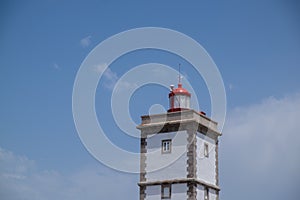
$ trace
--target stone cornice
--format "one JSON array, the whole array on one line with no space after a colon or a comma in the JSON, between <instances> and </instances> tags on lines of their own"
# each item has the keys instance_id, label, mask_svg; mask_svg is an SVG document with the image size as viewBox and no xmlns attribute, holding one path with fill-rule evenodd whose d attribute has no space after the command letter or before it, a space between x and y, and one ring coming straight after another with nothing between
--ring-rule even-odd
<instances>
[{"instance_id":1,"label":"stone cornice","mask_svg":"<svg viewBox=\"0 0 300 200\"><path fill-rule=\"evenodd\" d=\"M177 124L179 128L184 126L187 124L195 123L199 125L199 129L216 136L221 136L221 133L218 131L217 126L217 122L214 121L203 115L199 113L194 110L183 110L185 111L173 112L162 114L150 115L142 116L142 122L141 124L137 126L137 128L143 131L148 132L147 130L151 130L155 129L157 134L157 130L163 130L163 126L164 127L168 125L173 125ZM151 131L148 133L151 134Z\"/></svg>"},{"instance_id":2,"label":"stone cornice","mask_svg":"<svg viewBox=\"0 0 300 200\"><path fill-rule=\"evenodd\" d=\"M192 178L185 178L181 179L177 179L167 180L159 181L155 181L139 182L138 185L141 186L161 185L166 184L171 184L188 183L195 183L201 185L202 185L209 188L214 189L217 191L221 191L220 190L219 186L205 182L201 180Z\"/></svg>"}]
</instances>

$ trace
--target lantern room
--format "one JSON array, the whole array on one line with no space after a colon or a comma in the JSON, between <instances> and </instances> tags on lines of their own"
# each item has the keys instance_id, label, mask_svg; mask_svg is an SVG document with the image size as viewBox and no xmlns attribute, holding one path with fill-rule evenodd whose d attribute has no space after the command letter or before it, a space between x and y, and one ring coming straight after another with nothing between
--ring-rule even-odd
<instances>
[{"instance_id":1,"label":"lantern room","mask_svg":"<svg viewBox=\"0 0 300 200\"><path fill-rule=\"evenodd\" d=\"M169 108L168 112L173 112L190 109L190 101L191 95L187 90L183 88L181 83L179 81L178 86L178 88L174 88L174 85L171 85L170 87L169 100Z\"/></svg>"}]
</instances>

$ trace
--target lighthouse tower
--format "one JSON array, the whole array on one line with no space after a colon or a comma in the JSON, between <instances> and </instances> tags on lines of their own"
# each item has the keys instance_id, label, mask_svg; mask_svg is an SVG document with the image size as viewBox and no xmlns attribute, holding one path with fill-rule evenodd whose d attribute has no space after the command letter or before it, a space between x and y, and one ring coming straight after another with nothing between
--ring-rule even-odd
<instances>
[{"instance_id":1,"label":"lighthouse tower","mask_svg":"<svg viewBox=\"0 0 300 200\"><path fill-rule=\"evenodd\" d=\"M217 129L217 123L208 118L205 113L196 111L190 108L190 104L191 94L185 89L179 81L177 89L171 85L170 88L169 98L170 106L167 113L142 116L142 123L137 127L141 132L141 136L140 177L140 181L138 184L140 188L140 200L158 200L162 199L181 200L219 200L219 194L218 157L218 137L222 135Z\"/></svg>"}]
</instances>

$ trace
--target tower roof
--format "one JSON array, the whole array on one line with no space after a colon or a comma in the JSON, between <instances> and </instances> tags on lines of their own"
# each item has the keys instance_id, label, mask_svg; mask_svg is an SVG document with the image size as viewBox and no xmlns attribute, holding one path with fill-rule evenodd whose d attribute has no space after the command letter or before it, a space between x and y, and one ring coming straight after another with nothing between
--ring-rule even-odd
<instances>
[{"instance_id":1,"label":"tower roof","mask_svg":"<svg viewBox=\"0 0 300 200\"><path fill-rule=\"evenodd\" d=\"M181 83L178 83L178 88L175 88L175 89L171 87L171 90L169 94L169 97L176 95L185 95L190 97L192 95L184 88L183 88Z\"/></svg>"}]
</instances>

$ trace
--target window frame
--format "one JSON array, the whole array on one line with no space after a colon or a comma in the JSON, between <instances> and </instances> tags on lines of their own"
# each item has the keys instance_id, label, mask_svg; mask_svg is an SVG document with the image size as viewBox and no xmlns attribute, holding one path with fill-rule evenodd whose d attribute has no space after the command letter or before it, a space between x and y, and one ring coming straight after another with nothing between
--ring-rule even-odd
<instances>
[{"instance_id":1,"label":"window frame","mask_svg":"<svg viewBox=\"0 0 300 200\"><path fill-rule=\"evenodd\" d=\"M172 140L170 139L164 139L166 140L162 140L161 147L161 153L163 154L167 154L171 153L172 145ZM169 147L168 150L165 150L164 145L165 143L169 143Z\"/></svg>"},{"instance_id":2,"label":"window frame","mask_svg":"<svg viewBox=\"0 0 300 200\"><path fill-rule=\"evenodd\" d=\"M209 156L209 144L208 143L204 143L204 156L208 158Z\"/></svg>"},{"instance_id":3,"label":"window frame","mask_svg":"<svg viewBox=\"0 0 300 200\"><path fill-rule=\"evenodd\" d=\"M172 189L171 184L162 184L161 187L161 199L171 199L171 192L172 194L171 189ZM167 188L168 188L169 192L165 197L164 189Z\"/></svg>"},{"instance_id":4,"label":"window frame","mask_svg":"<svg viewBox=\"0 0 300 200\"><path fill-rule=\"evenodd\" d=\"M206 187L204 189L204 200L209 200L209 189L210 188Z\"/></svg>"}]
</instances>

